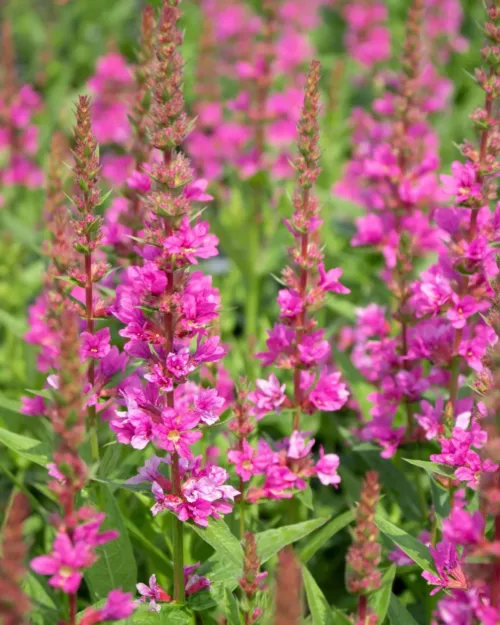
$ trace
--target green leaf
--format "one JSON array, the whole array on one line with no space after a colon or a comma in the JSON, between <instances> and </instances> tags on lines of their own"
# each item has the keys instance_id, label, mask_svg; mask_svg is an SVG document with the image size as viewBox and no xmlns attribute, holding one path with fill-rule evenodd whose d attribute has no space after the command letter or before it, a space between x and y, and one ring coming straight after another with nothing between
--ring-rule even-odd
<instances>
[{"instance_id":1,"label":"green leaf","mask_svg":"<svg viewBox=\"0 0 500 625\"><path fill-rule=\"evenodd\" d=\"M214 548L215 552L204 564L201 572L212 581L212 595L219 604L224 601L226 586L232 589L236 587L243 573L243 550L239 541L230 531L224 521L210 518L208 528L202 528L192 523L191 528L206 542Z\"/></svg>"},{"instance_id":2,"label":"green leaf","mask_svg":"<svg viewBox=\"0 0 500 625\"><path fill-rule=\"evenodd\" d=\"M395 525L378 514L376 517L376 523L382 533L394 542L398 546L418 565L424 570L430 571L434 571L434 564L428 547L406 532L402 528Z\"/></svg>"},{"instance_id":3,"label":"green leaf","mask_svg":"<svg viewBox=\"0 0 500 625\"><path fill-rule=\"evenodd\" d=\"M388 611L389 620L392 625L418 625L417 621L413 617L394 594L391 594L390 601Z\"/></svg>"},{"instance_id":4,"label":"green leaf","mask_svg":"<svg viewBox=\"0 0 500 625\"><path fill-rule=\"evenodd\" d=\"M453 477L454 473L454 469L452 467L438 463L427 461L405 458L404 459L405 461L413 465L424 469L429 475L435 474L440 475L446 477Z\"/></svg>"},{"instance_id":5,"label":"green leaf","mask_svg":"<svg viewBox=\"0 0 500 625\"><path fill-rule=\"evenodd\" d=\"M414 485L408 478L406 474L391 463L380 457L380 450L364 449L361 446L353 448L366 463L367 467L377 471L383 488L383 492L388 494L394 502L398 504L402 509L407 517L418 522L422 520L422 513L418 504L418 494Z\"/></svg>"},{"instance_id":6,"label":"green leaf","mask_svg":"<svg viewBox=\"0 0 500 625\"><path fill-rule=\"evenodd\" d=\"M354 520L355 516L353 511L347 511L333 519L312 536L300 551L299 556L302 562L305 563L311 559L316 553L326 543L337 533L343 529Z\"/></svg>"},{"instance_id":7,"label":"green leaf","mask_svg":"<svg viewBox=\"0 0 500 625\"><path fill-rule=\"evenodd\" d=\"M388 611L391 597L393 584L397 569L397 564L392 564L385 572L382 578L382 582L381 587L370 596L369 601L369 605L378 617L378 623L382 624L384 621Z\"/></svg>"},{"instance_id":8,"label":"green leaf","mask_svg":"<svg viewBox=\"0 0 500 625\"><path fill-rule=\"evenodd\" d=\"M46 622L58 622L60 619L60 614L51 591L47 586L45 580L43 582L33 573L29 571L22 583L23 590L29 598L32 605L32 610L30 616L30 622L34 625L42 625Z\"/></svg>"},{"instance_id":9,"label":"green leaf","mask_svg":"<svg viewBox=\"0 0 500 625\"><path fill-rule=\"evenodd\" d=\"M326 518L321 518L279 528L267 530L256 534L257 549L259 557L259 561L263 564L284 547L298 541L326 523L330 519Z\"/></svg>"},{"instance_id":10,"label":"green leaf","mask_svg":"<svg viewBox=\"0 0 500 625\"><path fill-rule=\"evenodd\" d=\"M226 615L227 625L242 625L241 616L238 604L234 595L231 588L225 587L225 609Z\"/></svg>"},{"instance_id":11,"label":"green leaf","mask_svg":"<svg viewBox=\"0 0 500 625\"><path fill-rule=\"evenodd\" d=\"M302 571L304 586L307 598L309 609L311 613L313 625L352 625L351 620L342 612L336 608L330 607L324 595L311 574L307 568L303 565Z\"/></svg>"},{"instance_id":12,"label":"green leaf","mask_svg":"<svg viewBox=\"0 0 500 625\"><path fill-rule=\"evenodd\" d=\"M13 451L30 461L41 466L46 467L51 453L49 447L38 440L25 436L0 428L0 442Z\"/></svg>"},{"instance_id":13,"label":"green leaf","mask_svg":"<svg viewBox=\"0 0 500 625\"><path fill-rule=\"evenodd\" d=\"M313 496L312 490L309 483L304 491L299 491L294 495L304 506L310 510L314 511Z\"/></svg>"},{"instance_id":14,"label":"green leaf","mask_svg":"<svg viewBox=\"0 0 500 625\"><path fill-rule=\"evenodd\" d=\"M450 498L448 490L439 485L432 477L430 481L431 485L431 492L434 509L438 518L442 520L448 517L450 513Z\"/></svg>"},{"instance_id":15,"label":"green leaf","mask_svg":"<svg viewBox=\"0 0 500 625\"><path fill-rule=\"evenodd\" d=\"M220 555L226 559L241 570L243 566L243 550L239 541L231 532L229 528L223 520L210 518L208 527L203 528L193 523L191 527L201 538L215 549L216 553Z\"/></svg>"},{"instance_id":16,"label":"green leaf","mask_svg":"<svg viewBox=\"0 0 500 625\"><path fill-rule=\"evenodd\" d=\"M85 577L92 593L96 600L103 598L113 589L120 588L124 591L135 592L135 587L137 580L137 571L131 542L119 507L109 487L101 484L92 489L92 498L99 509L107 514L101 530L116 529L119 533L119 537L98 548L97 552L99 559L92 567L87 570Z\"/></svg>"},{"instance_id":17,"label":"green leaf","mask_svg":"<svg viewBox=\"0 0 500 625\"><path fill-rule=\"evenodd\" d=\"M202 611L210 609L216 606L217 602L214 598L209 590L204 590L195 593L189 596L187 603L190 608L195 611Z\"/></svg>"}]
</instances>

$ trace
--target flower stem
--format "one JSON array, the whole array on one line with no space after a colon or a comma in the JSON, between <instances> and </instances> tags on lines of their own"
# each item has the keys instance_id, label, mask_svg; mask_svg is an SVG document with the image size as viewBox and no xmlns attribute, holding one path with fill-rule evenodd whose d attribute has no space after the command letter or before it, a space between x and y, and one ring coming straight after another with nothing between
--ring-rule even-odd
<instances>
[{"instance_id":1,"label":"flower stem","mask_svg":"<svg viewBox=\"0 0 500 625\"><path fill-rule=\"evenodd\" d=\"M364 625L366 621L367 613L367 599L366 595L360 595L358 601L358 622Z\"/></svg>"},{"instance_id":2,"label":"flower stem","mask_svg":"<svg viewBox=\"0 0 500 625\"><path fill-rule=\"evenodd\" d=\"M172 534L173 552L174 584L174 599L179 602L183 602L185 597L184 580L184 558L183 535L183 523L176 516L173 521L173 530ZM172 352L173 348L174 326L174 320L171 312L165 312L163 316L165 343L165 350L166 354ZM179 456L177 452L173 452L171 460L171 476L172 490L174 495L181 496L181 479L179 465ZM174 275L173 271L166 272L167 280L167 292L169 296L174 292ZM166 393L167 403L168 407L173 408L175 403L173 390Z\"/></svg>"},{"instance_id":3,"label":"flower stem","mask_svg":"<svg viewBox=\"0 0 500 625\"><path fill-rule=\"evenodd\" d=\"M174 578L174 599L178 602L182 603L185 597L184 578L184 558L183 535L183 523L176 516L173 521L173 533L172 537L173 543L173 556ZM179 456L175 452L172 456L172 475L173 491L175 495L180 495L180 485Z\"/></svg>"},{"instance_id":4,"label":"flower stem","mask_svg":"<svg viewBox=\"0 0 500 625\"><path fill-rule=\"evenodd\" d=\"M76 625L77 621L77 595L75 594L70 594L69 597L69 625Z\"/></svg>"},{"instance_id":5,"label":"flower stem","mask_svg":"<svg viewBox=\"0 0 500 625\"><path fill-rule=\"evenodd\" d=\"M308 232L304 232L301 236L300 243L300 253L303 266L301 266L299 278L299 295L302 302L302 309L297 319L296 335L297 351L297 360L298 362L298 346L301 342L304 334L306 319L306 304L308 273L307 267L306 267L309 243L309 239ZM295 366L294 375L294 402L295 410L293 416L292 431L299 430L302 399L300 385L300 369L297 362ZM302 210L304 214L307 214L309 203L309 189L305 188L302 193Z\"/></svg>"},{"instance_id":6,"label":"flower stem","mask_svg":"<svg viewBox=\"0 0 500 625\"><path fill-rule=\"evenodd\" d=\"M89 251L84 257L86 278L85 296L86 302L86 311L87 331L93 335L94 329L93 296L92 265L92 255ZM88 428L91 447L92 460L95 464L99 462L99 446L97 426L97 417L96 406L88 406L87 412L88 414ZM93 359L88 367L88 379L91 389L91 393L95 382L95 367ZM88 235L88 241L90 245L90 238Z\"/></svg>"}]
</instances>

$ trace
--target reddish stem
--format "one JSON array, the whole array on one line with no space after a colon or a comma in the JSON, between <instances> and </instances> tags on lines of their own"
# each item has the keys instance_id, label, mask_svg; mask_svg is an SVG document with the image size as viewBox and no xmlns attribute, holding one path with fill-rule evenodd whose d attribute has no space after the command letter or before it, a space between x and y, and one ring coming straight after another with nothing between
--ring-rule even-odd
<instances>
[{"instance_id":1,"label":"reddish stem","mask_svg":"<svg viewBox=\"0 0 500 625\"><path fill-rule=\"evenodd\" d=\"M367 599L366 595L360 595L358 601L358 619L359 623L364 625L367 615Z\"/></svg>"},{"instance_id":2,"label":"reddish stem","mask_svg":"<svg viewBox=\"0 0 500 625\"><path fill-rule=\"evenodd\" d=\"M69 596L69 625L76 625L77 621L77 596L76 594L72 594L70 595Z\"/></svg>"},{"instance_id":3,"label":"reddish stem","mask_svg":"<svg viewBox=\"0 0 500 625\"><path fill-rule=\"evenodd\" d=\"M300 270L299 281L299 293L302 304L302 309L297 318L296 325L296 339L297 347L301 342L304 334L306 319L306 312L305 303L307 292L307 288L308 272L307 267L302 266ZM300 424L300 410L302 399L300 385L300 377L301 370L298 361L298 348L296 356L297 360L295 366L293 379L294 385L294 401L295 411L293 417L293 431L299 430ZM301 235L301 260L305 265L307 262L309 238L307 231ZM309 201L309 189L304 189L302 199L302 209L304 213L307 213Z\"/></svg>"}]
</instances>

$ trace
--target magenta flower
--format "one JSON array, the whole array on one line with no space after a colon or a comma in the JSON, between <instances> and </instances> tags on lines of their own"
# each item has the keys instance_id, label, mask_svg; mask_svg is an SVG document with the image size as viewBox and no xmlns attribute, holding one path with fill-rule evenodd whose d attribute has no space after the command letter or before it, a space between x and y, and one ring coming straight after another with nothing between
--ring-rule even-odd
<instances>
[{"instance_id":1,"label":"magenta flower","mask_svg":"<svg viewBox=\"0 0 500 625\"><path fill-rule=\"evenodd\" d=\"M430 551L435 563L437 570L437 575L425 570L421 575L429 582L427 583L438 587L431 591L431 596L443 589L451 589L468 590L468 582L463 570L458 556L456 547L444 539L436 545L436 548L430 547Z\"/></svg>"},{"instance_id":2,"label":"magenta flower","mask_svg":"<svg viewBox=\"0 0 500 625\"><path fill-rule=\"evenodd\" d=\"M203 576L198 575L195 571L200 567L200 562L193 565L184 567L184 578L185 590L187 595L191 595L202 590L209 589L211 585L210 580Z\"/></svg>"},{"instance_id":3,"label":"magenta flower","mask_svg":"<svg viewBox=\"0 0 500 625\"><path fill-rule=\"evenodd\" d=\"M340 372L331 372L329 373L327 369L323 369L320 374L319 379L314 388L309 395L309 400L317 410L326 411L337 411L347 402L349 395L346 384L341 381L341 376Z\"/></svg>"},{"instance_id":4,"label":"magenta flower","mask_svg":"<svg viewBox=\"0 0 500 625\"><path fill-rule=\"evenodd\" d=\"M136 587L141 597L139 600L140 603L144 603L149 601L150 611L160 612L161 606L157 604L160 602L172 602L172 597L166 593L164 589L156 582L156 575L152 574L149 580L149 586L143 583L138 583Z\"/></svg>"},{"instance_id":5,"label":"magenta flower","mask_svg":"<svg viewBox=\"0 0 500 625\"><path fill-rule=\"evenodd\" d=\"M453 544L458 546L463 545L478 545L483 541L484 535L484 520L479 510L471 513L464 508L466 504L464 491L456 491L454 498L454 503L453 508L448 518L443 520L443 538Z\"/></svg>"},{"instance_id":6,"label":"magenta flower","mask_svg":"<svg viewBox=\"0 0 500 625\"><path fill-rule=\"evenodd\" d=\"M235 473L242 478L242 480L246 482L250 480L257 472L254 461L256 453L253 447L248 443L246 439L243 439L241 444L242 446L241 450L233 449L229 450L227 456L229 461L235 465Z\"/></svg>"},{"instance_id":7,"label":"magenta flower","mask_svg":"<svg viewBox=\"0 0 500 625\"><path fill-rule=\"evenodd\" d=\"M111 340L109 328L106 327L93 334L89 332L82 332L80 336L82 341L81 348L81 356L83 359L92 358L99 359L108 355L111 349L110 340Z\"/></svg>"},{"instance_id":8,"label":"magenta flower","mask_svg":"<svg viewBox=\"0 0 500 625\"><path fill-rule=\"evenodd\" d=\"M160 447L168 451L178 453L180 457L189 460L193 458L190 447L203 436L200 431L191 431L199 424L199 419L196 415L190 414L180 414L174 409L166 407L161 414L161 423L154 425L154 431L157 442Z\"/></svg>"},{"instance_id":9,"label":"magenta flower","mask_svg":"<svg viewBox=\"0 0 500 625\"><path fill-rule=\"evenodd\" d=\"M116 589L109 592L106 602L100 611L103 620L119 620L128 618L133 612L135 608L131 593L123 593L120 589Z\"/></svg>"},{"instance_id":10,"label":"magenta flower","mask_svg":"<svg viewBox=\"0 0 500 625\"><path fill-rule=\"evenodd\" d=\"M259 420L265 416L268 412L279 412L280 408L286 399L285 391L286 385L280 383L275 374L271 374L267 380L259 379L256 382L256 389L248 394L248 400L253 404L252 413Z\"/></svg>"},{"instance_id":11,"label":"magenta flower","mask_svg":"<svg viewBox=\"0 0 500 625\"><path fill-rule=\"evenodd\" d=\"M35 558L31 561L31 568L40 575L50 576L49 584L69 594L73 594L77 592L83 577L83 570L88 567L95 561L95 557L92 552L89 545L84 542L79 542L73 543L66 533L59 533L54 541L53 546L54 549L51 555L40 556Z\"/></svg>"},{"instance_id":12,"label":"magenta flower","mask_svg":"<svg viewBox=\"0 0 500 625\"><path fill-rule=\"evenodd\" d=\"M343 270L340 268L331 269L327 272L325 272L324 264L320 263L318 266L318 270L320 278L319 282L319 286L322 291L328 291L340 294L346 294L350 293L350 290L339 282L339 278L343 275Z\"/></svg>"},{"instance_id":13,"label":"magenta flower","mask_svg":"<svg viewBox=\"0 0 500 625\"><path fill-rule=\"evenodd\" d=\"M205 179L199 179L191 183L186 186L184 192L185 196L193 201L203 202L210 201L214 199L212 195L206 193L206 189L208 185L208 181Z\"/></svg>"},{"instance_id":14,"label":"magenta flower","mask_svg":"<svg viewBox=\"0 0 500 625\"><path fill-rule=\"evenodd\" d=\"M190 264L198 264L197 257L207 259L218 254L217 250L218 238L214 235L209 233L209 226L208 222L198 222L192 227L187 217L184 217L179 228L176 233L166 238L164 242L164 248L171 254L177 255L183 258Z\"/></svg>"},{"instance_id":15,"label":"magenta flower","mask_svg":"<svg viewBox=\"0 0 500 625\"><path fill-rule=\"evenodd\" d=\"M161 463L165 463L168 461L164 458L161 458L155 455L154 455L147 459L143 467L139 467L137 475L130 478L125 482L129 484L139 484L141 483L158 481L158 478L162 476L158 470Z\"/></svg>"},{"instance_id":16,"label":"magenta flower","mask_svg":"<svg viewBox=\"0 0 500 625\"><path fill-rule=\"evenodd\" d=\"M332 485L336 487L340 483L341 479L337 472L340 462L339 457L335 454L325 454L322 445L320 448L320 459L315 466L316 475L323 485Z\"/></svg>"},{"instance_id":17,"label":"magenta flower","mask_svg":"<svg viewBox=\"0 0 500 625\"><path fill-rule=\"evenodd\" d=\"M480 201L482 196L482 184L476 180L476 170L473 164L469 162L463 164L458 161L452 162L452 175L441 175L440 177L445 193L451 196L455 196L456 200L459 204L466 203L470 200Z\"/></svg>"},{"instance_id":18,"label":"magenta flower","mask_svg":"<svg viewBox=\"0 0 500 625\"><path fill-rule=\"evenodd\" d=\"M448 310L447 317L451 324L456 329L462 329L466 324L467 318L473 315L480 310L484 309L484 303L478 302L471 296L467 295L461 298L457 296L453 296L454 306Z\"/></svg>"}]
</instances>

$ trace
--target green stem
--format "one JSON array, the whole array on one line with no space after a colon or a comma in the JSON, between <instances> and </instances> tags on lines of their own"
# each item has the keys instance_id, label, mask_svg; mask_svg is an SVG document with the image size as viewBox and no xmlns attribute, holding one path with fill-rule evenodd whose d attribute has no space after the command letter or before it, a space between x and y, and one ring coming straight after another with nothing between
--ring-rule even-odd
<instances>
[{"instance_id":1,"label":"green stem","mask_svg":"<svg viewBox=\"0 0 500 625\"><path fill-rule=\"evenodd\" d=\"M185 597L184 578L183 528L183 522L176 518L173 519L173 555L174 577L174 600L180 603L184 602Z\"/></svg>"},{"instance_id":2,"label":"green stem","mask_svg":"<svg viewBox=\"0 0 500 625\"><path fill-rule=\"evenodd\" d=\"M99 447L97 424L97 415L95 406L88 406L88 426L89 436L91 448L91 455L93 463L99 463L100 458Z\"/></svg>"},{"instance_id":3,"label":"green stem","mask_svg":"<svg viewBox=\"0 0 500 625\"><path fill-rule=\"evenodd\" d=\"M184 602L185 597L184 578L184 558L183 535L183 523L176 516L173 521L173 532L172 536L173 548L174 587L174 599L180 603ZM174 494L179 495L181 491L180 484L179 457L177 453L172 453L172 459L171 474Z\"/></svg>"},{"instance_id":4,"label":"green stem","mask_svg":"<svg viewBox=\"0 0 500 625\"><path fill-rule=\"evenodd\" d=\"M245 535L245 486L243 481L240 477L240 487L239 510L240 534L240 539L243 540Z\"/></svg>"}]
</instances>

